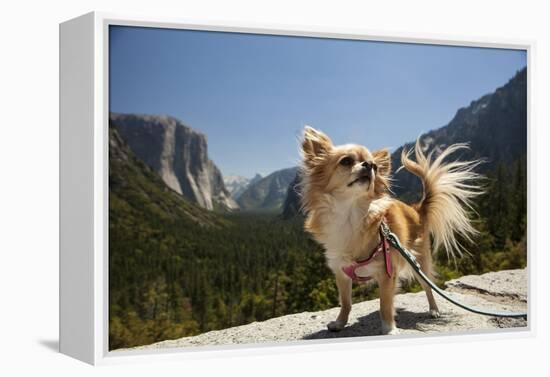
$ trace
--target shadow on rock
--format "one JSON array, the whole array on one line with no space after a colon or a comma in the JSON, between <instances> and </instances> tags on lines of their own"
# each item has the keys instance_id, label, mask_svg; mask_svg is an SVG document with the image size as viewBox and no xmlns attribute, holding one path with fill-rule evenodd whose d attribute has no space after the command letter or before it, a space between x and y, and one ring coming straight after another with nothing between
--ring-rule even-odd
<instances>
[{"instance_id":1,"label":"shadow on rock","mask_svg":"<svg viewBox=\"0 0 550 377\"><path fill-rule=\"evenodd\" d=\"M422 313L408 311L402 308L396 308L397 313L396 320L398 328L406 330L411 330L424 331L423 327L428 325L432 326L435 325L440 326L443 328L451 323L456 322L456 315L449 313L442 313L440 317L434 319L429 312L420 312Z\"/></svg>"},{"instance_id":2,"label":"shadow on rock","mask_svg":"<svg viewBox=\"0 0 550 377\"><path fill-rule=\"evenodd\" d=\"M357 322L345 327L344 329L338 332L333 332L326 329L307 335L302 339L325 339L351 337L381 335L381 326L379 312L377 311L362 317L358 318ZM401 329L423 331L422 327L429 325L438 325L443 327L447 324L453 322L453 316L449 314L444 314L438 318L432 318L428 312L423 313L411 312L402 308L398 308L396 317L397 327Z\"/></svg>"}]
</instances>

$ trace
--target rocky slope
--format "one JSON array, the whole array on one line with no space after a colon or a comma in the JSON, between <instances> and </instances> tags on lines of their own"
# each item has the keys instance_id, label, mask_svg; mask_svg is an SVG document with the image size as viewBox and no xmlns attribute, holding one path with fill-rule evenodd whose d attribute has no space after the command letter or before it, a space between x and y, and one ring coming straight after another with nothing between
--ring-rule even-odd
<instances>
[{"instance_id":1,"label":"rocky slope","mask_svg":"<svg viewBox=\"0 0 550 377\"><path fill-rule=\"evenodd\" d=\"M156 222L165 221L183 221L203 226L214 227L223 225L223 221L216 214L206 210L190 202L167 187L159 176L135 156L116 130L110 127L109 132L109 198L110 236L114 238L120 224L129 225L134 230L144 223L138 219L152 220ZM112 249L110 256L121 251Z\"/></svg>"},{"instance_id":2,"label":"rocky slope","mask_svg":"<svg viewBox=\"0 0 550 377\"><path fill-rule=\"evenodd\" d=\"M367 336L375 336L380 334L379 308L379 299L353 304L350 322L345 329L338 333L326 331L326 324L337 316L338 308L317 312L307 312L289 315L264 321L217 331L212 331L196 336L161 342L146 346L138 347L133 349L162 349L176 347L237 344L250 344L255 343ZM526 329L527 321L523 319L501 319L473 314L457 307L437 296L437 300L442 314L438 319L431 318L427 310L427 302L424 292L398 294L395 299L397 311L397 324L402 335L422 335L432 333L449 333L453 334L484 331L518 327ZM527 271L524 269L493 272L478 276L466 276L447 282L446 287L453 297L464 303L480 308L496 311L525 311L527 307Z\"/></svg>"},{"instance_id":3,"label":"rocky slope","mask_svg":"<svg viewBox=\"0 0 550 377\"><path fill-rule=\"evenodd\" d=\"M167 116L161 116L126 114L112 114L110 116L110 125L116 129L135 155L159 175L168 187L206 209L232 210L239 207L231 197L224 184L222 174L213 162L208 157L206 136L188 127L178 120Z\"/></svg>"},{"instance_id":4,"label":"rocky slope","mask_svg":"<svg viewBox=\"0 0 550 377\"><path fill-rule=\"evenodd\" d=\"M477 171L484 174L494 171L498 164L510 165L527 154L527 72L525 68L515 75L508 83L491 93L471 102L469 106L459 109L453 118L446 126L429 132L420 137L426 153L435 150L435 154L451 144L464 142L469 143L470 149L454 156L464 160L482 159L486 162L479 166ZM406 199L418 199L421 191L420 181L407 171L394 172L401 166L401 153L404 148L409 149L413 147L413 143L409 143L392 152L392 166L394 173L394 181L392 185L395 194Z\"/></svg>"},{"instance_id":5,"label":"rocky slope","mask_svg":"<svg viewBox=\"0 0 550 377\"><path fill-rule=\"evenodd\" d=\"M300 169L299 171L298 169L294 178L287 188L287 192L282 208L282 215L283 219L289 219L302 213L301 206Z\"/></svg>"},{"instance_id":6,"label":"rocky slope","mask_svg":"<svg viewBox=\"0 0 550 377\"><path fill-rule=\"evenodd\" d=\"M297 167L276 171L261 179L256 182L249 184L246 190L238 197L238 204L242 210L267 211L280 211L287 195L287 191L290 184L296 176Z\"/></svg>"}]
</instances>

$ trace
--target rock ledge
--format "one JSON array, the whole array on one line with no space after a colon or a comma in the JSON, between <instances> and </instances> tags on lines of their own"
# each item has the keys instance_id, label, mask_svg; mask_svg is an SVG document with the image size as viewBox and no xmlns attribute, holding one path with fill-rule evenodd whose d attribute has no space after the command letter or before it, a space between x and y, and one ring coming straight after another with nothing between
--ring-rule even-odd
<instances>
[{"instance_id":1,"label":"rock ledge","mask_svg":"<svg viewBox=\"0 0 550 377\"><path fill-rule=\"evenodd\" d=\"M322 339L380 335L379 299L354 304L348 326L339 333L328 332L325 325L337 316L338 308L315 312L306 312L288 315L264 321L201 334L196 336L160 342L145 346L137 347L132 349L160 349L180 347L215 345L245 344L312 339ZM440 318L434 319L429 316L425 292L396 294L397 324L402 334L447 333L478 331L503 328L526 327L528 322L523 319L506 319L477 315L456 307L437 295L436 299L442 314ZM446 282L447 291L459 301L475 307L496 311L527 311L527 271L524 269L493 272L477 276L471 275Z\"/></svg>"}]
</instances>

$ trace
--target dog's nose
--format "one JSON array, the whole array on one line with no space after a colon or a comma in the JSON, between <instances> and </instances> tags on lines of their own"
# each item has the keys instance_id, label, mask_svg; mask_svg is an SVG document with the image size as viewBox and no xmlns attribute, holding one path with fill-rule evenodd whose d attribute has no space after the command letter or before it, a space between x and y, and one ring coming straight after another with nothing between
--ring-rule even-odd
<instances>
[{"instance_id":1,"label":"dog's nose","mask_svg":"<svg viewBox=\"0 0 550 377\"><path fill-rule=\"evenodd\" d=\"M364 169L370 172L372 169L373 171L373 166L374 164L370 162L366 161L365 161L361 164L363 168Z\"/></svg>"}]
</instances>

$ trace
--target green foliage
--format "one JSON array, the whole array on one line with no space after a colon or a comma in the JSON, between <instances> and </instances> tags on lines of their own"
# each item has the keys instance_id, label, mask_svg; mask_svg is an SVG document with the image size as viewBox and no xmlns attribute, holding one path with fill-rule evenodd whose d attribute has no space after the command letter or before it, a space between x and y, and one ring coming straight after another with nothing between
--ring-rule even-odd
<instances>
[{"instance_id":1,"label":"green foliage","mask_svg":"<svg viewBox=\"0 0 550 377\"><path fill-rule=\"evenodd\" d=\"M197 227L191 232L170 223L160 224L158 230L147 227L121 228L112 224L110 246L111 254L111 347L115 347L143 344L174 337L181 337L183 332L189 335L248 323L295 312L332 307L338 303L334 281L324 262L321 249L303 233L301 221L286 222L270 216L258 215L225 216L233 226L203 228ZM140 237L139 233L155 234L163 228L167 232L161 237ZM134 333L139 326L144 326L137 338ZM164 320L155 328L151 320Z\"/></svg>"},{"instance_id":2,"label":"green foliage","mask_svg":"<svg viewBox=\"0 0 550 377\"><path fill-rule=\"evenodd\" d=\"M437 268L441 282L467 274L477 274L505 269L522 268L526 266L527 262L526 230L527 216L527 197L526 158L523 156L510 165L499 164L495 173L487 175L488 181L485 194L480 197L476 206L479 211L479 220L474 224L479 233L472 244L467 244L468 254L456 261L447 260L445 253L439 253L436 260Z\"/></svg>"},{"instance_id":3,"label":"green foliage","mask_svg":"<svg viewBox=\"0 0 550 377\"><path fill-rule=\"evenodd\" d=\"M334 278L332 277L319 281L317 285L309 294L308 298L312 303L313 305L310 310L315 311L324 310L333 307L335 302L338 302L338 293L337 288L334 282Z\"/></svg>"}]
</instances>

